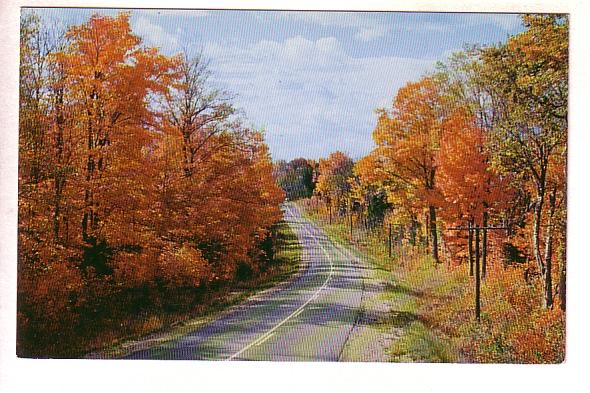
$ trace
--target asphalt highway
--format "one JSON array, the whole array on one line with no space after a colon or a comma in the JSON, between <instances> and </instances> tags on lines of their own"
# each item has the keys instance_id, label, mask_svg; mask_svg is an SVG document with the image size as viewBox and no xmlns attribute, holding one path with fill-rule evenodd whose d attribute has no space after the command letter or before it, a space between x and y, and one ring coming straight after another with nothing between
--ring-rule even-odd
<instances>
[{"instance_id":1,"label":"asphalt highway","mask_svg":"<svg viewBox=\"0 0 590 393\"><path fill-rule=\"evenodd\" d=\"M185 359L218 360L310 361L339 361L355 324L361 318L366 268L363 261L342 250L330 241L323 231L304 217L294 204L288 203L284 207L285 219L296 233L302 245L302 266L299 272L288 281L255 296L221 314L219 318L187 334L155 347L130 354L128 359Z\"/></svg>"}]
</instances>

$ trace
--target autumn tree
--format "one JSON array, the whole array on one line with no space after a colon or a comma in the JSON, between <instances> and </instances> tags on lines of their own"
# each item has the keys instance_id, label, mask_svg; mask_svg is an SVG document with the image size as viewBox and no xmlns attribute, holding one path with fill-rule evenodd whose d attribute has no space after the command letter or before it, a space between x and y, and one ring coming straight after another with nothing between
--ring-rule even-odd
<instances>
[{"instance_id":1,"label":"autumn tree","mask_svg":"<svg viewBox=\"0 0 590 393\"><path fill-rule=\"evenodd\" d=\"M525 15L523 21L527 30L509 39L505 45L482 50L483 67L482 72L489 93L498 112L499 120L493 131L494 164L502 171L518 175L516 180L533 194L531 244L533 256L544 282L544 301L547 308L553 306L553 280L552 273L553 247L556 230L555 216L558 209L565 209L565 162L567 143L568 61L568 20L566 16L544 15ZM565 233L565 227L561 225L559 233Z\"/></svg>"},{"instance_id":2,"label":"autumn tree","mask_svg":"<svg viewBox=\"0 0 590 393\"><path fill-rule=\"evenodd\" d=\"M21 20L20 37L20 75L19 86L20 90L19 103L20 107L19 126L20 135L19 140L19 156L21 160L19 167L19 234L25 232L31 237L37 237L46 228L40 227L35 217L42 213L34 210L40 209L43 200L49 196L42 192L41 184L43 179L48 179L47 154L49 115L49 100L46 87L47 81L47 61L50 51L40 24L39 18L34 13L26 16Z\"/></svg>"},{"instance_id":3,"label":"autumn tree","mask_svg":"<svg viewBox=\"0 0 590 393\"><path fill-rule=\"evenodd\" d=\"M52 230L46 240L63 241L60 231L64 188L66 179L72 171L72 146L65 140L72 137L65 132L66 123L71 121L70 110L63 84L64 78L63 70L54 61L56 53L67 43L58 30L51 30L44 27L36 14L31 13L24 16L21 23L20 99L21 114L19 118L20 124L19 153L22 158L20 168L20 202L28 205L28 209L21 209L21 223L33 224L36 220L33 216L42 217L46 213L39 211L37 216L33 209L52 209Z\"/></svg>"},{"instance_id":4,"label":"autumn tree","mask_svg":"<svg viewBox=\"0 0 590 393\"><path fill-rule=\"evenodd\" d=\"M456 110L441 124L441 145L436 158L438 167L436 179L441 195L440 208L443 220L451 224L467 225L483 227L482 258L482 275L486 275L487 239L487 231L490 215L501 216L512 197L508 180L500 176L490 164L490 154L486 149L487 132L477 125L477 119L466 110ZM470 232L468 244L470 264L470 270L472 274L472 237Z\"/></svg>"},{"instance_id":5,"label":"autumn tree","mask_svg":"<svg viewBox=\"0 0 590 393\"><path fill-rule=\"evenodd\" d=\"M278 205L283 198L272 177L272 166L260 132L244 126L243 121L236 116L236 111L231 104L231 94L214 87L210 81L211 70L202 54L190 60L184 55L180 60L177 77L165 95L162 104L161 128L165 135L157 148L161 167L158 180L158 233L162 240L196 248L210 267L214 279L229 280L235 274L239 265L254 269L257 262L256 249L270 234L269 228L281 217Z\"/></svg>"},{"instance_id":6,"label":"autumn tree","mask_svg":"<svg viewBox=\"0 0 590 393\"><path fill-rule=\"evenodd\" d=\"M185 53L179 60L176 77L170 85L160 102L162 110L158 125L164 135L159 147L161 165L158 177L159 203L159 221L158 230L161 236L170 231L173 236L191 236L185 227L192 224L189 219L190 211L198 201L193 199L191 194L197 191L194 187L206 187L214 185L199 182L199 176L209 171L211 158L218 151L227 147L235 141L229 134L235 131L229 126L229 118L234 112L227 93L211 87L208 81L211 74L206 60L200 55L190 59ZM182 172L177 171L182 167Z\"/></svg>"},{"instance_id":7,"label":"autumn tree","mask_svg":"<svg viewBox=\"0 0 590 393\"><path fill-rule=\"evenodd\" d=\"M81 277L70 259L76 253L67 248L67 238L63 237L59 227L62 215L64 182L71 172L71 146L64 146L69 140L63 129L65 124L70 118L67 114L67 103L61 91L62 72L53 61L55 54L65 42L58 32L49 29L41 23L41 19L34 13L23 14L21 22L19 144L18 259L18 305L19 343L36 338L40 330L44 330L44 334L51 335L61 329L62 336L68 336L72 330L70 326L77 320L72 308L77 303L71 299L80 292Z\"/></svg>"},{"instance_id":8,"label":"autumn tree","mask_svg":"<svg viewBox=\"0 0 590 393\"><path fill-rule=\"evenodd\" d=\"M353 170L353 180L351 183L352 188L351 192L353 197L359 202L362 208L366 211L367 221L367 226L372 227L379 223L383 222L387 210L392 207L387 198L388 178L376 159L375 155L370 154L356 161Z\"/></svg>"},{"instance_id":9,"label":"autumn tree","mask_svg":"<svg viewBox=\"0 0 590 393\"><path fill-rule=\"evenodd\" d=\"M185 53L182 57L178 66L178 77L167 92L164 102L164 118L168 129L172 130L182 136L183 162L183 169L186 176L190 176L200 161L206 160L214 149L211 145L215 141L213 137L219 133L231 130L225 123L235 111L230 102L231 97L227 92L211 87L209 80L211 73L208 67L208 63L201 54L189 60Z\"/></svg>"},{"instance_id":10,"label":"autumn tree","mask_svg":"<svg viewBox=\"0 0 590 393\"><path fill-rule=\"evenodd\" d=\"M408 84L399 90L396 96L391 110L380 109L378 123L373 135L376 145L375 150L371 153L380 164L383 170L395 183L393 190L401 190L405 201L411 203L415 201L428 211L428 224L432 241L431 253L435 261L439 262L438 251L438 237L436 211L437 189L435 184L437 167L436 156L440 141L440 125L444 115L443 106L444 102L440 94L439 87L433 78L427 77L418 82Z\"/></svg>"},{"instance_id":11,"label":"autumn tree","mask_svg":"<svg viewBox=\"0 0 590 393\"><path fill-rule=\"evenodd\" d=\"M148 125L153 122L154 113L148 104L148 96L164 93L175 66L175 60L159 54L156 49L142 47L140 38L132 34L129 24L129 14L122 13L115 17L92 16L86 24L73 27L66 33L71 43L58 57L58 63L66 72L67 87L75 102L77 118L73 131L84 138L84 164L79 183L83 185L83 195L80 239L92 249L98 247L108 241L119 243L128 241L122 227L134 226L133 211L139 210L144 195L141 191L149 182L150 178L130 177L131 173L141 174L145 163L146 147L153 138L149 131ZM104 263L95 260L93 268L104 269ZM119 214L125 210L132 214Z\"/></svg>"},{"instance_id":12,"label":"autumn tree","mask_svg":"<svg viewBox=\"0 0 590 393\"><path fill-rule=\"evenodd\" d=\"M21 22L21 79L19 139L19 284L18 288L19 354L59 354L82 336L91 339L101 328L126 318L141 312L194 304L208 287L223 285L259 272L272 258L272 227L282 216L279 204L285 197L273 180L271 159L262 132L245 126L245 120L236 116L228 94L213 87L209 80L210 71L201 56L190 61L184 56L164 57L156 49L143 46L140 38L132 33L127 12L112 18L95 14L83 25L70 27L65 35L51 34L34 14L24 16Z\"/></svg>"},{"instance_id":13,"label":"autumn tree","mask_svg":"<svg viewBox=\"0 0 590 393\"><path fill-rule=\"evenodd\" d=\"M330 207L334 204L338 210L346 208L346 196L350 190L350 185L349 180L352 175L353 163L352 159L342 152L337 151L330 154L327 158L319 160L319 167L316 188L317 192L323 197Z\"/></svg>"},{"instance_id":14,"label":"autumn tree","mask_svg":"<svg viewBox=\"0 0 590 393\"><path fill-rule=\"evenodd\" d=\"M480 55L482 48L476 45L466 45L463 51L453 53L443 62L438 62L434 77L441 89L441 93L445 98L445 106L448 113L458 110L468 113L473 117L477 127L487 131L494 127L498 120L499 113L487 88L487 82L482 78L483 62Z\"/></svg>"}]
</instances>

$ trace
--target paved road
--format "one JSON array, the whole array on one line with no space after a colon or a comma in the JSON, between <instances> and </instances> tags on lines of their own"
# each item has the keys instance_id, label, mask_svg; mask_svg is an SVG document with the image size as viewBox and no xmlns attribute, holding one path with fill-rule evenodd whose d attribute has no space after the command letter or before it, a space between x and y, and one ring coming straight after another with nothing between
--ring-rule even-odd
<instances>
[{"instance_id":1,"label":"paved road","mask_svg":"<svg viewBox=\"0 0 590 393\"><path fill-rule=\"evenodd\" d=\"M361 305L363 300L365 267L361 260L343 252L330 241L322 230L304 218L294 204L286 204L284 208L286 220L294 230L303 246L301 271L291 280L268 291L264 292L225 312L216 320L185 335L157 347L136 352L126 357L136 359L181 359L299 361L338 361L356 322L361 317Z\"/></svg>"}]
</instances>

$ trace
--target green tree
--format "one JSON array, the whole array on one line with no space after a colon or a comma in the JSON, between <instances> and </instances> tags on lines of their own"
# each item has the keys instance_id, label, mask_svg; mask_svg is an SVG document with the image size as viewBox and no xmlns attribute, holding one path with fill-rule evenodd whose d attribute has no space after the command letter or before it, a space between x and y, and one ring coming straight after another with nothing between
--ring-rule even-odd
<instances>
[{"instance_id":1,"label":"green tree","mask_svg":"<svg viewBox=\"0 0 590 393\"><path fill-rule=\"evenodd\" d=\"M556 228L565 232L565 225L556 226L556 217L565 216L565 162L567 151L568 53L568 37L569 23L566 16L550 15L524 15L523 20L527 30L509 39L505 45L483 49L481 55L483 62L482 77L499 120L493 127L493 164L502 171L517 175L517 181L533 194L531 243L533 255L544 281L544 300L546 308L553 307L553 292L552 263Z\"/></svg>"}]
</instances>

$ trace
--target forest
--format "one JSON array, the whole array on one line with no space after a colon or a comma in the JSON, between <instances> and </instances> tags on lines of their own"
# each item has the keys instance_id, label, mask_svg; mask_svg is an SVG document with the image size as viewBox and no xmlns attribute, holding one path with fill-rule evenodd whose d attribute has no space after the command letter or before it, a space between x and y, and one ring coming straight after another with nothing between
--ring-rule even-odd
<instances>
[{"instance_id":1,"label":"forest","mask_svg":"<svg viewBox=\"0 0 590 393\"><path fill-rule=\"evenodd\" d=\"M457 356L441 357L445 361L522 362L527 363L563 361L565 351L567 158L568 102L568 19L563 15L524 15L521 20L527 30L509 38L505 43L490 47L469 46L437 64L436 70L400 89L393 99L391 107L377 109L377 123L373 132L374 148L368 155L355 160L339 150L318 161L301 159L274 165L282 187L295 196L314 195L298 202L311 217L324 224L332 235L351 244L408 283L412 290L426 293L419 306L425 324L448 342L455 342ZM309 168L313 181L310 186L300 175L301 168ZM297 195L291 190L305 190Z\"/></svg>"},{"instance_id":2,"label":"forest","mask_svg":"<svg viewBox=\"0 0 590 393\"><path fill-rule=\"evenodd\" d=\"M208 62L201 56L163 56L157 49L148 47L131 31L128 12L114 17L94 15L87 22L62 32L47 26L32 12L21 19L19 150L18 307L18 328L17 351L20 356L73 356L105 344L122 333L132 317L147 322L161 310L186 309L210 299L212 291L234 281L258 274L272 258L272 227L283 217L278 204L285 198L273 179L271 159L261 131L250 128L232 103L231 94L212 86Z\"/></svg>"}]
</instances>

